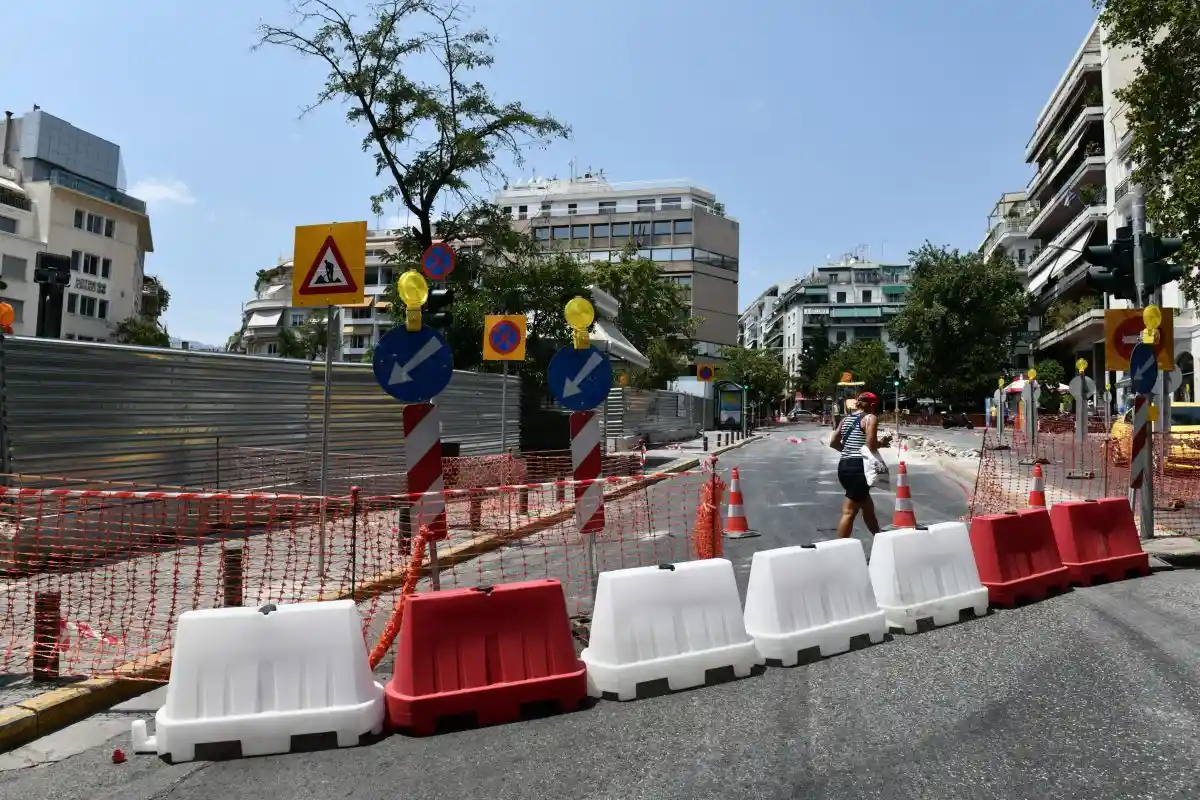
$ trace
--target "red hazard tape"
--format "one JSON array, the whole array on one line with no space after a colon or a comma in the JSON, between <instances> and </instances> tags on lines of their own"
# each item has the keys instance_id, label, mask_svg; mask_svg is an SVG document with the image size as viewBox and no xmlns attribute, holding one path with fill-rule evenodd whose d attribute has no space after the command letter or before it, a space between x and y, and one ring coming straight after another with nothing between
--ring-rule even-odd
<instances>
[{"instance_id":1,"label":"red hazard tape","mask_svg":"<svg viewBox=\"0 0 1200 800\"><path fill-rule=\"evenodd\" d=\"M434 734L439 720L470 715L478 726L517 721L525 704L550 702L562 713L577 708L587 695L585 665L576 657L563 589L559 581L547 579L485 587L418 594L410 597L402 624L394 676L386 688L387 717L392 727L418 735Z\"/></svg>"},{"instance_id":2,"label":"red hazard tape","mask_svg":"<svg viewBox=\"0 0 1200 800\"><path fill-rule=\"evenodd\" d=\"M1143 551L1128 501L1122 498L1106 498L1100 500L1078 501L1056 503L1049 513L1057 546L1073 583L1087 585L1099 580L1119 580L1132 575L1149 575L1149 555Z\"/></svg>"},{"instance_id":3,"label":"red hazard tape","mask_svg":"<svg viewBox=\"0 0 1200 800\"><path fill-rule=\"evenodd\" d=\"M988 590L990 604L1007 608L1021 601L1037 601L1056 591L1066 591L1069 587L1069 574L1059 555L1049 515L1045 509L1027 509L977 517L971 523L970 538L981 582Z\"/></svg>"}]
</instances>

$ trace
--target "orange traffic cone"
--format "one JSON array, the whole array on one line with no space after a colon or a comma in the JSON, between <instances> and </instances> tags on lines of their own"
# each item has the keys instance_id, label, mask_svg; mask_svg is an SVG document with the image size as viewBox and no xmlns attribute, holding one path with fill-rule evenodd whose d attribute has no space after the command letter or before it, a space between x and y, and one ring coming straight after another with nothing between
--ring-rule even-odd
<instances>
[{"instance_id":1,"label":"orange traffic cone","mask_svg":"<svg viewBox=\"0 0 1200 800\"><path fill-rule=\"evenodd\" d=\"M915 528L917 524L913 507L911 492L908 486L906 464L900 460L896 483L896 494L892 527L897 528Z\"/></svg>"},{"instance_id":2,"label":"orange traffic cone","mask_svg":"<svg viewBox=\"0 0 1200 800\"><path fill-rule=\"evenodd\" d=\"M1044 488L1044 482L1042 469L1040 464L1034 464L1033 485L1029 494L1028 502L1030 507L1037 508L1046 508L1046 500Z\"/></svg>"},{"instance_id":3,"label":"orange traffic cone","mask_svg":"<svg viewBox=\"0 0 1200 800\"><path fill-rule=\"evenodd\" d=\"M729 490L729 501L724 530L724 534L727 538L734 539L748 538L758 536L757 532L750 530L745 512L740 484L739 469L733 468Z\"/></svg>"}]
</instances>

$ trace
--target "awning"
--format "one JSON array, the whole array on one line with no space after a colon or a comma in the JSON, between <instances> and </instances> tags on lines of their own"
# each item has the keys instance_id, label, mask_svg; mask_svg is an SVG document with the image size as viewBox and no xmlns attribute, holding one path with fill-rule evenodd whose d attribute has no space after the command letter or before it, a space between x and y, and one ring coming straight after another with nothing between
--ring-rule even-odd
<instances>
[{"instance_id":1,"label":"awning","mask_svg":"<svg viewBox=\"0 0 1200 800\"><path fill-rule=\"evenodd\" d=\"M268 312L256 312L252 314L247 326L249 328L262 328L275 327L279 326L283 311L270 311Z\"/></svg>"},{"instance_id":2,"label":"awning","mask_svg":"<svg viewBox=\"0 0 1200 800\"><path fill-rule=\"evenodd\" d=\"M343 308L370 308L374 300L374 297L366 297L363 301L352 303L343 303L338 305Z\"/></svg>"},{"instance_id":3,"label":"awning","mask_svg":"<svg viewBox=\"0 0 1200 800\"><path fill-rule=\"evenodd\" d=\"M380 299L375 302L375 307L381 309L389 309L392 307L392 303Z\"/></svg>"},{"instance_id":4,"label":"awning","mask_svg":"<svg viewBox=\"0 0 1200 800\"><path fill-rule=\"evenodd\" d=\"M833 308L831 315L835 318L853 318L860 319L879 318L882 314L882 310L877 307L853 307L849 308Z\"/></svg>"},{"instance_id":5,"label":"awning","mask_svg":"<svg viewBox=\"0 0 1200 800\"><path fill-rule=\"evenodd\" d=\"M903 295L908 291L908 287L901 285L886 285L881 288L885 295Z\"/></svg>"},{"instance_id":6,"label":"awning","mask_svg":"<svg viewBox=\"0 0 1200 800\"><path fill-rule=\"evenodd\" d=\"M610 356L624 361L638 368L645 369L649 368L650 364L649 360L631 344L617 328L612 321L596 318L593 331L589 337L592 344L602 351L607 352Z\"/></svg>"}]
</instances>

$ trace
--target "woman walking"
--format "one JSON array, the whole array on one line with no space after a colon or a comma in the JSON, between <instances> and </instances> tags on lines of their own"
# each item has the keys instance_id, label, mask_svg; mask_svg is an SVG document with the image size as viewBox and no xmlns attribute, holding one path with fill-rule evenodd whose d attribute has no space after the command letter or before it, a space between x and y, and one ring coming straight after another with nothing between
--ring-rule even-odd
<instances>
[{"instance_id":1,"label":"woman walking","mask_svg":"<svg viewBox=\"0 0 1200 800\"><path fill-rule=\"evenodd\" d=\"M839 481L845 492L845 499L837 531L838 539L851 537L855 520L860 512L869 531L874 535L881 531L867 480L862 449L865 444L871 452L891 445L891 436L877 437L878 422L875 412L878 402L877 396L869 391L858 395L856 413L845 416L830 440L830 446L841 453L838 468Z\"/></svg>"}]
</instances>

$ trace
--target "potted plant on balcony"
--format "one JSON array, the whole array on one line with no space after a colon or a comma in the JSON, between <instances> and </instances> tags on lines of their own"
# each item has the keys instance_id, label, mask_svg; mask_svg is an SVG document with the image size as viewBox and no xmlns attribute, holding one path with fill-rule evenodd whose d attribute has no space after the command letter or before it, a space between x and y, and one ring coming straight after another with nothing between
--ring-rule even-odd
<instances>
[{"instance_id":1,"label":"potted plant on balcony","mask_svg":"<svg viewBox=\"0 0 1200 800\"><path fill-rule=\"evenodd\" d=\"M1084 93L1084 102L1087 107L1097 107L1103 105L1103 96L1101 87L1097 85L1093 85Z\"/></svg>"},{"instance_id":2,"label":"potted plant on balcony","mask_svg":"<svg viewBox=\"0 0 1200 800\"><path fill-rule=\"evenodd\" d=\"M1085 206L1091 206L1096 205L1100 202L1103 192L1103 187L1089 184L1080 187L1078 191L1078 196Z\"/></svg>"},{"instance_id":3,"label":"potted plant on balcony","mask_svg":"<svg viewBox=\"0 0 1200 800\"><path fill-rule=\"evenodd\" d=\"M1103 145L1099 142L1092 141L1085 146L1085 155L1089 157L1103 156Z\"/></svg>"}]
</instances>

